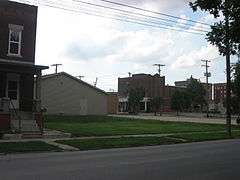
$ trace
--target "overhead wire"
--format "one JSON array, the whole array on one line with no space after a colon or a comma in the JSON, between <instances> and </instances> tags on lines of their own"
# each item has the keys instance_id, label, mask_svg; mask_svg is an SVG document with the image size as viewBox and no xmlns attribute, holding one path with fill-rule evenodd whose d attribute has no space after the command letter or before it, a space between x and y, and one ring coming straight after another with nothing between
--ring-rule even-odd
<instances>
[{"instance_id":1,"label":"overhead wire","mask_svg":"<svg viewBox=\"0 0 240 180\"><path fill-rule=\"evenodd\" d=\"M141 16L145 17L159 20L168 22L172 22L178 24L182 24L178 21L164 18L148 15L144 14L131 11L127 10L120 9L112 7L102 5L93 3L87 2L80 0L72 0L72 1L80 3L85 4L92 6L98 7L106 9L114 10L115 11L127 13ZM188 26L193 26L193 24L185 23L183 24L182 22L183 27L184 26L190 27ZM202 28L205 29L209 29L210 27L209 25L208 28L204 27ZM178 19L185 20L187 19L180 18ZM201 24L200 22L199 24Z\"/></svg>"},{"instance_id":2,"label":"overhead wire","mask_svg":"<svg viewBox=\"0 0 240 180\"><path fill-rule=\"evenodd\" d=\"M48 0L39 0L36 2L40 5L46 6L54 8L81 13L94 16L116 20L124 22L132 23L145 26L170 30L181 32L191 33L194 34L205 35L204 33L208 32L208 31L200 29L196 29L193 27L189 27L189 29L183 28L181 24L177 24L181 27L176 27L170 24L157 22L148 20L138 19L138 17L129 17L130 14L140 15L144 17L152 18L152 16L149 16L141 14L123 10L114 8L110 8L112 10L123 11L121 12L129 13L124 15L124 17L119 14L113 15L114 16L110 16L102 15L105 13L100 12L100 14L90 12L94 10L89 10L89 12L83 11L83 9L77 8L76 9L76 4L73 8L73 6L68 6L71 4L61 4L65 2L61 1L62 3L53 2ZM104 6L86 2L84 2L86 4L103 8L109 8L109 7ZM32 1L22 0L23 1L24 2L33 3ZM79 2L83 2L78 0L73 0ZM21 1L21 0L17 0L17 1ZM123 15L125 14L120 14Z\"/></svg>"},{"instance_id":3,"label":"overhead wire","mask_svg":"<svg viewBox=\"0 0 240 180\"><path fill-rule=\"evenodd\" d=\"M108 3L117 5L126 7L142 11L156 14L172 18L184 20L195 23L198 23L204 25L211 26L211 24L206 23L202 22L189 19L179 17L164 13L154 11L145 9L138 7L133 6L121 3L111 1L107 0L100 0L98 1L106 2ZM73 1L77 1L79 0L75 0Z\"/></svg>"}]
</instances>

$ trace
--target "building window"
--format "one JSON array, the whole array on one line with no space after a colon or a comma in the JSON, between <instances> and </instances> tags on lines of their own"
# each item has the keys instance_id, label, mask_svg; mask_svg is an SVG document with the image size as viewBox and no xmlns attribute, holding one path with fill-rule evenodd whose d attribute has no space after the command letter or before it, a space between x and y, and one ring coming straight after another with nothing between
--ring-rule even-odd
<instances>
[{"instance_id":1,"label":"building window","mask_svg":"<svg viewBox=\"0 0 240 180\"><path fill-rule=\"evenodd\" d=\"M22 36L23 26L9 24L9 38L8 55L11 56L16 56L21 57L21 52Z\"/></svg>"}]
</instances>

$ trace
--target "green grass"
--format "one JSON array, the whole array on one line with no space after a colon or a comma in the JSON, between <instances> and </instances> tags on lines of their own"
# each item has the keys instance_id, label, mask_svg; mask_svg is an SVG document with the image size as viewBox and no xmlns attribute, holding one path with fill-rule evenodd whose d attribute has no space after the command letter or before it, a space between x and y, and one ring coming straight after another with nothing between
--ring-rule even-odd
<instances>
[{"instance_id":1,"label":"green grass","mask_svg":"<svg viewBox=\"0 0 240 180\"><path fill-rule=\"evenodd\" d=\"M215 132L199 133L185 134L173 135L169 137L171 137L184 139L188 142L197 142L201 141L216 140L228 139L235 138L240 138L240 131L233 131L232 133L232 137L228 137L230 136L225 132Z\"/></svg>"},{"instance_id":2,"label":"green grass","mask_svg":"<svg viewBox=\"0 0 240 180\"><path fill-rule=\"evenodd\" d=\"M121 138L103 138L99 139L99 138L92 139L76 140L78 139L69 140L65 140L55 141L58 143L66 144L80 149L81 150L95 150L100 149L119 148L133 147L146 146L150 146L168 144L174 144L182 142L182 141L165 137L123 137Z\"/></svg>"},{"instance_id":3,"label":"green grass","mask_svg":"<svg viewBox=\"0 0 240 180\"><path fill-rule=\"evenodd\" d=\"M145 134L151 134L174 133L198 132L219 131L225 130L225 125L217 124L208 124L181 122L167 122L152 120L145 120L125 118L121 118L105 116L45 116L45 126L46 128L58 130L70 133L74 136L80 137L83 136L99 136L122 135Z\"/></svg>"},{"instance_id":4,"label":"green grass","mask_svg":"<svg viewBox=\"0 0 240 180\"><path fill-rule=\"evenodd\" d=\"M55 146L47 144L47 143L40 141L31 141L29 142L4 142L0 143L0 153L19 153L36 152L54 151L58 151L62 150Z\"/></svg>"}]
</instances>

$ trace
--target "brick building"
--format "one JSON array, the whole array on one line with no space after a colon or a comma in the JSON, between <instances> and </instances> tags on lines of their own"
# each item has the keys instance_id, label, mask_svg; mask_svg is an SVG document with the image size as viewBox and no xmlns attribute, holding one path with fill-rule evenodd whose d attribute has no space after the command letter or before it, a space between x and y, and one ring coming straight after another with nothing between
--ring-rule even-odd
<instances>
[{"instance_id":1,"label":"brick building","mask_svg":"<svg viewBox=\"0 0 240 180\"><path fill-rule=\"evenodd\" d=\"M141 110L146 112L149 111L150 100L155 97L160 97L162 98L164 102L163 106L161 110L166 112L167 111L171 111L171 105L170 107L171 97L175 91L185 89L185 88L178 87L165 85L165 77L160 77L159 74L152 75L148 74L134 74L130 77L122 78L118 78L118 83L119 103L119 110L122 111L127 111L128 95L129 90L135 88L141 88L145 91L145 95L141 103Z\"/></svg>"},{"instance_id":2,"label":"brick building","mask_svg":"<svg viewBox=\"0 0 240 180\"><path fill-rule=\"evenodd\" d=\"M36 123L39 119L41 104L40 98L41 76L41 71L49 67L35 65L35 49L36 37L37 15L38 10L37 7L28 5L5 0L1 0L0 3L0 129L12 128L25 131L31 130L27 128L23 129L28 126L23 125L21 119L28 119L28 124L33 124L32 130L38 131L41 125L35 127ZM35 94L34 92L34 77L36 77L36 83Z\"/></svg>"},{"instance_id":3,"label":"brick building","mask_svg":"<svg viewBox=\"0 0 240 180\"><path fill-rule=\"evenodd\" d=\"M118 92L120 97L124 97L128 95L129 90L133 88L143 88L145 92L145 97L163 97L164 93L165 79L165 77L161 77L157 74L153 75L147 74L134 74L130 77L122 78L118 78Z\"/></svg>"},{"instance_id":4,"label":"brick building","mask_svg":"<svg viewBox=\"0 0 240 180\"><path fill-rule=\"evenodd\" d=\"M146 112L150 109L149 108L150 99L156 97L162 97L164 96L165 78L166 77L160 77L159 74L152 75L148 74L134 74L130 77L120 78L118 78L118 86L119 100L120 108L119 106L120 111L127 111L128 105L127 107L128 98L128 94L131 89L140 88L144 89L145 95L143 101L142 100L140 109Z\"/></svg>"},{"instance_id":5,"label":"brick building","mask_svg":"<svg viewBox=\"0 0 240 180\"><path fill-rule=\"evenodd\" d=\"M213 85L214 87L214 102L217 103L222 103L226 97L226 90L227 86L226 88L226 83L217 83Z\"/></svg>"}]
</instances>

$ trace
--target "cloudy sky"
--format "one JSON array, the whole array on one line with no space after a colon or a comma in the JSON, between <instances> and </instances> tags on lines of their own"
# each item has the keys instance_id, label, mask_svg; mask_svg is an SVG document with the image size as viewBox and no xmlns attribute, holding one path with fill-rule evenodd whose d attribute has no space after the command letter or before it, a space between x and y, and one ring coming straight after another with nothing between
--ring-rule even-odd
<instances>
[{"instance_id":1,"label":"cloudy sky","mask_svg":"<svg viewBox=\"0 0 240 180\"><path fill-rule=\"evenodd\" d=\"M157 68L152 65L156 63L161 63L167 65L163 69L162 73L166 76L166 84L174 85L174 81L180 80L184 80L192 75L197 78L203 81L205 80L203 73L204 69L201 65L201 59L212 59L210 70L212 74L209 82L225 82L225 76L224 72L225 66L224 59L219 56L216 48L207 43L204 36L149 27L97 17L71 11L67 11L46 6L40 6L38 17L37 40L36 63L43 65L49 65L62 62L63 66L59 67L59 71L64 71L75 76L85 76L84 80L92 85L96 77L98 77L98 82L97 87L101 88L107 91L111 89L117 90L117 78L128 76L128 72L135 73L141 73L156 74ZM136 6L147 9L166 13L187 19L192 19L208 23L212 23L213 19L210 15L202 13L193 13L188 6L188 0L117 0L120 2ZM44 74L54 73L54 68L51 66L49 70L44 71ZM103 4L97 0L90 0L95 3ZM72 1L69 0L69 5L73 5ZM187 23L181 20L179 23ZM198 24L193 24L193 26L198 26ZM108 12L102 11L103 14Z\"/></svg>"}]
</instances>

